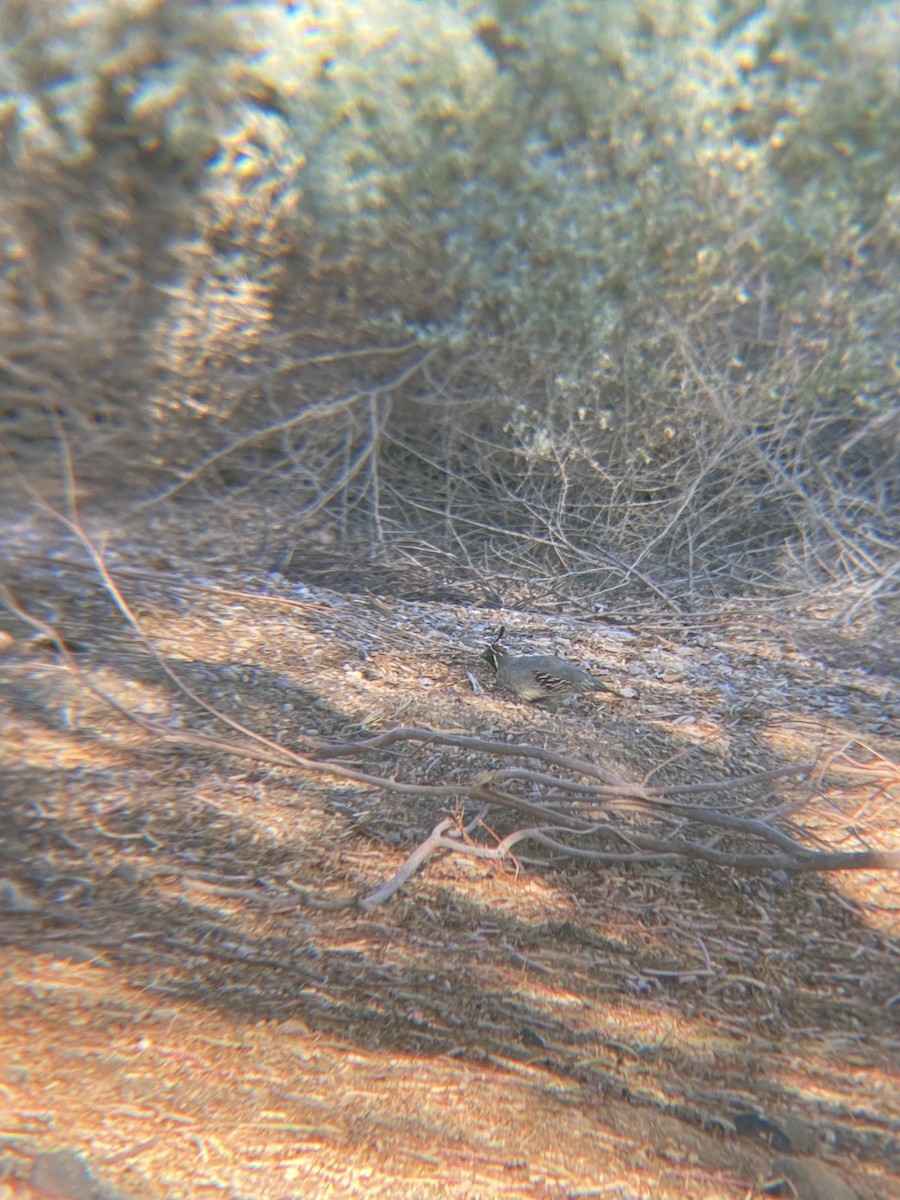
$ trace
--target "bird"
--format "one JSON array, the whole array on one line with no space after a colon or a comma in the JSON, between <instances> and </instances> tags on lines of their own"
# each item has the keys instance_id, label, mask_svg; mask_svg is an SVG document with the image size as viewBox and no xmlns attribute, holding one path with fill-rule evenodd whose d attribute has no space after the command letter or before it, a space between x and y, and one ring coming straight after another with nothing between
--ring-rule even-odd
<instances>
[{"instance_id":1,"label":"bird","mask_svg":"<svg viewBox=\"0 0 900 1200\"><path fill-rule=\"evenodd\" d=\"M556 699L597 690L614 691L586 671L576 665L554 656L545 654L514 655L497 642L492 642L485 650L484 657L495 670L497 683L520 698L533 702Z\"/></svg>"}]
</instances>

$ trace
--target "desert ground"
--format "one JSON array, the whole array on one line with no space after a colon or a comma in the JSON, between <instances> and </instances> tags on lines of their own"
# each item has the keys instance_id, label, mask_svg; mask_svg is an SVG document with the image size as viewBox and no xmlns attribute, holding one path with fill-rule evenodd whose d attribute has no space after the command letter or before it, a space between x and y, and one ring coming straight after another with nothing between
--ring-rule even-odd
<instances>
[{"instance_id":1,"label":"desert ground","mask_svg":"<svg viewBox=\"0 0 900 1200\"><path fill-rule=\"evenodd\" d=\"M388 594L345 572L334 586L242 570L211 551L198 563L183 525L160 516L144 541L85 525L81 538L46 514L28 514L6 532L0 670L3 758L0 1195L23 1197L487 1197L723 1198L770 1195L877 1200L899 1195L900 954L896 814L900 791L896 652L806 615L735 602L701 614L630 623L620 615L518 610ZM482 650L500 624L513 648L550 651L589 667L613 689L554 706L529 705L495 689ZM513 835L536 822L493 794L619 823L591 835L594 858ZM690 812L634 810L576 790L592 772L739 820L733 827L697 827ZM793 871L751 834L758 819L815 852L883 852L886 868ZM773 868L743 869L683 854L684 846L773 856ZM415 851L436 835L439 845L398 876ZM665 838L668 853L641 851L645 834Z\"/></svg>"}]
</instances>

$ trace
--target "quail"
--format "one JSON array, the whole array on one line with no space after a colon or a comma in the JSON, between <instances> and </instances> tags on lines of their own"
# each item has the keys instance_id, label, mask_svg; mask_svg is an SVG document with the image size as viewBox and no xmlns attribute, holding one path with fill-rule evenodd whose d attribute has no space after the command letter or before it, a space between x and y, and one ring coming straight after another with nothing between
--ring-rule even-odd
<instances>
[{"instance_id":1,"label":"quail","mask_svg":"<svg viewBox=\"0 0 900 1200\"><path fill-rule=\"evenodd\" d=\"M497 683L522 699L534 702L567 697L573 694L596 690L613 691L586 671L573 664L551 655L539 654L513 655L504 647L495 642L486 648L484 656L495 670Z\"/></svg>"}]
</instances>

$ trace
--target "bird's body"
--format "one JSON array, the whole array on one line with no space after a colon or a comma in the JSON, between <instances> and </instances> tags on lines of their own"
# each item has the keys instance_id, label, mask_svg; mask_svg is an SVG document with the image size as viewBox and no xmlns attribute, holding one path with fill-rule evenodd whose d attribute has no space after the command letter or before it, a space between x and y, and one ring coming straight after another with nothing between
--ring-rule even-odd
<instances>
[{"instance_id":1,"label":"bird's body","mask_svg":"<svg viewBox=\"0 0 900 1200\"><path fill-rule=\"evenodd\" d=\"M539 654L513 655L498 643L493 643L485 650L485 657L495 670L497 683L522 699L534 702L556 699L597 690L612 691L607 686L578 666L551 655Z\"/></svg>"}]
</instances>

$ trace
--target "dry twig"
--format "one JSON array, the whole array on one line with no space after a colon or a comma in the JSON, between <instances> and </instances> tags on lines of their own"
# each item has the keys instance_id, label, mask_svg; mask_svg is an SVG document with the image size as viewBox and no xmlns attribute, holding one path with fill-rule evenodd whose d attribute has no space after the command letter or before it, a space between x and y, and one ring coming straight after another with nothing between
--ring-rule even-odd
<instances>
[{"instance_id":1,"label":"dry twig","mask_svg":"<svg viewBox=\"0 0 900 1200\"><path fill-rule=\"evenodd\" d=\"M389 793L467 802L526 816L530 823L487 845L468 836L481 822L480 817L465 827L466 838L449 831L451 822L442 820L390 880L369 895L320 902L302 892L305 903L328 906L357 904L368 910L392 896L436 853L447 852L500 861L526 840L561 856L603 863L650 863L664 861L703 861L730 870L800 872L858 869L900 869L900 851L852 851L812 850L773 823L777 815L750 818L685 801L687 795L733 793L772 779L809 776L823 764L805 763L742 777L685 785L650 786L625 779L604 763L577 758L528 743L510 743L418 727L398 727L370 737L332 743L306 736L303 754L290 749L213 707L184 682L149 639L79 517L71 461L63 443L68 515L55 511L29 487L30 493L80 542L102 584L139 644L152 656L173 686L205 715L214 718L239 737L213 735L172 727L125 708L92 680L71 653L59 629L28 611L5 585L0 584L0 599L13 614L52 641L66 667L91 694L154 738L191 749L228 754L307 774L336 778ZM349 756L359 759L393 746L427 744L478 755L471 777L456 784L435 785L403 780L339 762ZM741 846L719 844L728 836L741 839ZM512 760L519 766L497 767L497 759Z\"/></svg>"}]
</instances>

